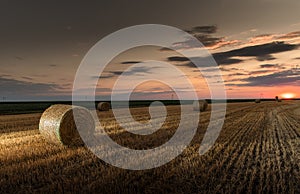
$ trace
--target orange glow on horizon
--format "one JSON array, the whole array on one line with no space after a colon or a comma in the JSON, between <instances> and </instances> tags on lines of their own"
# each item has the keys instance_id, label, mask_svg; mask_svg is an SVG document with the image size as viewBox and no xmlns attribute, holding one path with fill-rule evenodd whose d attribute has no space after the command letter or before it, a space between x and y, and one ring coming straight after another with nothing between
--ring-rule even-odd
<instances>
[{"instance_id":1,"label":"orange glow on horizon","mask_svg":"<svg viewBox=\"0 0 300 194\"><path fill-rule=\"evenodd\" d=\"M287 99L294 98L295 96L295 94L293 93L285 93L281 94L281 97Z\"/></svg>"}]
</instances>

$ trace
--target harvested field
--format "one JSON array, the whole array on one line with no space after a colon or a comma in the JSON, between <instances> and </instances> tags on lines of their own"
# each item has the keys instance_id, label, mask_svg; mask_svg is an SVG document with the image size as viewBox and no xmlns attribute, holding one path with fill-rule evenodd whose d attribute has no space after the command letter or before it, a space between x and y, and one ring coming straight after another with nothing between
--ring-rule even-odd
<instances>
[{"instance_id":1,"label":"harvested field","mask_svg":"<svg viewBox=\"0 0 300 194\"><path fill-rule=\"evenodd\" d=\"M181 155L165 165L154 169L139 171L124 170L110 165L97 158L84 147L76 147L68 148L48 143L39 133L38 128L40 113L36 114L6 115L0 116L0 193L17 192L38 192L42 193L55 192L68 192L125 193L225 193L247 192L258 193L300 193L300 119L299 115L300 101L283 101L282 103L270 102L252 103L231 103L227 105L226 120L220 135L212 149L202 156L198 154L199 147L209 121L210 113L210 105L207 111L201 113L199 126L196 135L190 145ZM148 136L134 135L121 128L113 117L111 110L107 112L98 112L99 117L105 129L113 140L122 145L136 149L145 149L159 146L172 137L178 125L180 116L180 106L167 106L168 117L160 130ZM147 108L132 108L131 112L136 120L142 123L149 120L150 116ZM127 123L128 127L138 131L132 123ZM161 116L157 114L157 119Z\"/></svg>"}]
</instances>

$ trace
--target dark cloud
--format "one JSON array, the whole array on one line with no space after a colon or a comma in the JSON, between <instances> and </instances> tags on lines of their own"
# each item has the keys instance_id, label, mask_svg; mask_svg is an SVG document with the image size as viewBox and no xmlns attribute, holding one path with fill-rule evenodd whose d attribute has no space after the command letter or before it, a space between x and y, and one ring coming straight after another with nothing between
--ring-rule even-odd
<instances>
[{"instance_id":1,"label":"dark cloud","mask_svg":"<svg viewBox=\"0 0 300 194\"><path fill-rule=\"evenodd\" d=\"M188 39L182 42L178 42L174 43L173 48L176 49L181 48L179 49L186 48L195 48L199 47L199 43L194 41L194 39L192 38L188 38ZM215 38L213 38L208 35L193 35L205 46L211 46L219 43L221 39ZM169 49L163 48L159 50L166 51L171 50Z\"/></svg>"},{"instance_id":2,"label":"dark cloud","mask_svg":"<svg viewBox=\"0 0 300 194\"><path fill-rule=\"evenodd\" d=\"M256 76L251 76L247 78L239 80L247 83L235 84L230 84L228 85L245 86L266 86L264 87L273 86L285 85L289 84L290 85L297 84L295 85L299 84L300 80L300 71L292 70L285 70L287 71L283 71L270 74L266 75Z\"/></svg>"},{"instance_id":3,"label":"dark cloud","mask_svg":"<svg viewBox=\"0 0 300 194\"><path fill-rule=\"evenodd\" d=\"M189 33L195 34L196 33L202 33L209 34L216 33L217 31L217 26L213 25L208 25L210 26L198 26L194 27L190 30L185 30Z\"/></svg>"},{"instance_id":4,"label":"dark cloud","mask_svg":"<svg viewBox=\"0 0 300 194\"><path fill-rule=\"evenodd\" d=\"M141 61L123 61L125 62L121 62L121 64L135 64L143 62Z\"/></svg>"},{"instance_id":5,"label":"dark cloud","mask_svg":"<svg viewBox=\"0 0 300 194\"><path fill-rule=\"evenodd\" d=\"M269 54L265 55L260 55L255 58L259 61L268 61L276 59L276 58Z\"/></svg>"},{"instance_id":6,"label":"dark cloud","mask_svg":"<svg viewBox=\"0 0 300 194\"><path fill-rule=\"evenodd\" d=\"M210 34L212 34L217 32L217 26L212 25L210 26L198 26L194 27L190 30L187 30L187 32L191 34L196 38L205 46L212 46L222 41L223 37L215 37ZM194 47L193 42L192 40L187 40L184 44L191 47Z\"/></svg>"},{"instance_id":7,"label":"dark cloud","mask_svg":"<svg viewBox=\"0 0 300 194\"><path fill-rule=\"evenodd\" d=\"M110 71L110 73L112 73L114 75L120 75L124 72L122 71Z\"/></svg>"},{"instance_id":8,"label":"dark cloud","mask_svg":"<svg viewBox=\"0 0 300 194\"><path fill-rule=\"evenodd\" d=\"M226 37L218 37L211 35L217 32L217 26L198 26L186 31L192 35L201 42L204 46L209 48L211 49L215 49L226 46L235 44L240 41L236 40L227 40ZM187 38L185 41L181 42L176 42L173 46L174 49L179 48L195 48L199 46L199 44L195 42L193 38ZM160 51L169 51L173 49L167 48L161 48Z\"/></svg>"},{"instance_id":9,"label":"dark cloud","mask_svg":"<svg viewBox=\"0 0 300 194\"><path fill-rule=\"evenodd\" d=\"M215 54L215 56L226 58L235 57L239 57L237 56L244 57L258 57L267 56L271 54L283 52L288 51L290 51L298 48L298 45L291 44L287 44L283 42L274 42L270 43L259 45L244 47L242 48L229 51Z\"/></svg>"},{"instance_id":10,"label":"dark cloud","mask_svg":"<svg viewBox=\"0 0 300 194\"><path fill-rule=\"evenodd\" d=\"M201 34L195 34L194 37L195 37L205 46L210 47L208 46L213 46L219 43L223 40L223 37L212 37L211 35Z\"/></svg>"},{"instance_id":11,"label":"dark cloud","mask_svg":"<svg viewBox=\"0 0 300 194\"><path fill-rule=\"evenodd\" d=\"M240 76L247 75L249 74L243 73L233 73L226 76Z\"/></svg>"},{"instance_id":12,"label":"dark cloud","mask_svg":"<svg viewBox=\"0 0 300 194\"><path fill-rule=\"evenodd\" d=\"M189 59L185 57L178 56L174 56L172 57L168 57L168 61L174 61L178 62L189 61Z\"/></svg>"},{"instance_id":13,"label":"dark cloud","mask_svg":"<svg viewBox=\"0 0 300 194\"><path fill-rule=\"evenodd\" d=\"M213 54L213 56L215 60L218 65L225 65L236 64L241 62L244 61L240 59L230 58L226 57L226 56L215 54Z\"/></svg>"},{"instance_id":14,"label":"dark cloud","mask_svg":"<svg viewBox=\"0 0 300 194\"><path fill-rule=\"evenodd\" d=\"M225 52L214 53L212 56L213 56L218 65L225 65L236 64L241 62L244 60L233 58L236 57L255 57L259 59L266 58L266 57L270 59L271 54L283 52L288 51L290 51L298 48L298 45L291 44L287 44L283 42L272 42L274 43L269 43L260 45L250 46L232 50ZM174 58L169 57L168 59L172 61L177 61L179 62L184 61L186 60L181 57L172 57ZM199 62L207 60L208 62L209 58L204 58L198 57L197 59ZM185 64L185 66L191 67L195 66L191 64Z\"/></svg>"},{"instance_id":15,"label":"dark cloud","mask_svg":"<svg viewBox=\"0 0 300 194\"><path fill-rule=\"evenodd\" d=\"M241 69L235 68L228 68L220 67L220 70L229 72L232 71L241 71Z\"/></svg>"},{"instance_id":16,"label":"dark cloud","mask_svg":"<svg viewBox=\"0 0 300 194\"><path fill-rule=\"evenodd\" d=\"M264 64L259 66L262 68L269 68L278 67L278 64Z\"/></svg>"},{"instance_id":17,"label":"dark cloud","mask_svg":"<svg viewBox=\"0 0 300 194\"><path fill-rule=\"evenodd\" d=\"M278 64L263 64L259 66L262 68L272 68L281 69L282 70L287 68L283 66Z\"/></svg>"},{"instance_id":18,"label":"dark cloud","mask_svg":"<svg viewBox=\"0 0 300 194\"><path fill-rule=\"evenodd\" d=\"M239 63L243 61L244 60L232 58L226 58L226 56L219 55L217 54L213 54L214 59L218 65L222 65L220 64L226 65ZM205 61L210 61L211 59L207 57L202 57L204 58L198 57L197 57L192 58L200 63L202 67L208 67L212 66L212 63L205 63ZM168 60L172 62L179 62L190 61L188 58L184 57L175 56L173 57L169 57ZM188 63L182 64L180 65L190 67L195 67L195 65L191 62Z\"/></svg>"},{"instance_id":19,"label":"dark cloud","mask_svg":"<svg viewBox=\"0 0 300 194\"><path fill-rule=\"evenodd\" d=\"M159 51L173 51L173 49L165 47L161 47L160 49L159 47Z\"/></svg>"},{"instance_id":20,"label":"dark cloud","mask_svg":"<svg viewBox=\"0 0 300 194\"><path fill-rule=\"evenodd\" d=\"M230 41L226 41L224 37L216 37L211 35L215 33L216 33L218 29L217 26L213 25L209 26L196 26L189 30L185 30L192 35L200 41L204 46L209 47L217 46L217 48L234 43ZM194 40L192 39L187 39L187 40L183 42L179 42L174 45L186 48L193 48L198 46L198 44L196 45L194 45ZM163 49L160 50L164 50L164 47Z\"/></svg>"},{"instance_id":21,"label":"dark cloud","mask_svg":"<svg viewBox=\"0 0 300 194\"><path fill-rule=\"evenodd\" d=\"M24 96L44 96L46 95L53 96L62 88L58 85L52 83L46 84L48 83L35 83L27 81L22 81L10 78L8 78L0 77L0 87L1 95L6 96L15 96L17 95L21 97Z\"/></svg>"},{"instance_id":22,"label":"dark cloud","mask_svg":"<svg viewBox=\"0 0 300 194\"><path fill-rule=\"evenodd\" d=\"M110 78L115 77L115 74L110 74L112 75L107 75L95 76L91 76L92 79L106 79Z\"/></svg>"}]
</instances>

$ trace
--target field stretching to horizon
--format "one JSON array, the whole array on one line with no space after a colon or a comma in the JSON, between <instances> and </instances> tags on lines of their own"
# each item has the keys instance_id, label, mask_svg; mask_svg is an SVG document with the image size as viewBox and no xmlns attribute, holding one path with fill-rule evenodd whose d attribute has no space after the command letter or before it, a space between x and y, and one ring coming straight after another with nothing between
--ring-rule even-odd
<instances>
[{"instance_id":1,"label":"field stretching to horizon","mask_svg":"<svg viewBox=\"0 0 300 194\"><path fill-rule=\"evenodd\" d=\"M264 101L260 103L248 102L228 103L225 122L219 137L212 148L205 154L200 157L198 150L209 122L210 114L210 104L207 112L201 112L199 125L195 136L190 144L181 155L165 165L154 169L135 171L121 169L110 165L95 156L85 147L71 148L50 144L40 135L38 128L41 113L16 114L0 115L0 193L36 192L41 193L57 192L72 193L82 192L113 193L231 193L300 193L300 101L288 100L280 103L273 101ZM180 115L180 107L176 105L171 105L166 107L168 112L165 123L160 130L148 136L138 136L127 132L116 123L111 110L107 112L98 112L102 125L113 140L124 146L136 149L147 149L159 146L171 138L178 126ZM144 107L130 108L133 117L142 123L149 120L148 108ZM129 122L128 126L135 128Z\"/></svg>"}]
</instances>

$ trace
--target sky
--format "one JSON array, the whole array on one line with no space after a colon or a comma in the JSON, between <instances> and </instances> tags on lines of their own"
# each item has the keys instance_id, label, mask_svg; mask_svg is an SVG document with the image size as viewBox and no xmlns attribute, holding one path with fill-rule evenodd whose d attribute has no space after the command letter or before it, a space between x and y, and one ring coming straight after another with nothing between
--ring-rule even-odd
<instances>
[{"instance_id":1,"label":"sky","mask_svg":"<svg viewBox=\"0 0 300 194\"><path fill-rule=\"evenodd\" d=\"M299 87L300 83L299 65L300 59L299 45L300 41L300 0L263 0L241 1L236 0L186 1L175 0L171 1L87 1L22 1L0 1L0 93L1 101L71 100L73 85L77 69L90 48L107 35L126 27L142 24L160 24L172 26L188 32L202 42L215 60L222 75L228 98L272 98L277 95L281 96L285 93L293 93L295 97L300 97ZM91 75L91 79L98 79L96 94L99 99L109 99L114 84L122 72L134 65L126 75L130 77L129 82L150 74L160 74L165 75L176 81L180 88L183 77L172 75L168 72L145 62L149 60L156 60L170 63L180 69L185 74L195 87L199 98L210 98L209 89L205 80L192 63L178 53L154 46L146 46L131 49L115 57L108 65L102 75ZM169 99L174 98L174 92L170 86L156 80L138 85L132 93L132 99ZM129 84L124 82L119 91L120 95L128 93L125 86ZM183 87L181 91L189 98L188 91ZM190 46L185 49L198 50ZM188 44L188 40L180 44ZM211 71L207 67L206 72Z\"/></svg>"}]
</instances>

